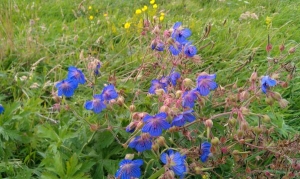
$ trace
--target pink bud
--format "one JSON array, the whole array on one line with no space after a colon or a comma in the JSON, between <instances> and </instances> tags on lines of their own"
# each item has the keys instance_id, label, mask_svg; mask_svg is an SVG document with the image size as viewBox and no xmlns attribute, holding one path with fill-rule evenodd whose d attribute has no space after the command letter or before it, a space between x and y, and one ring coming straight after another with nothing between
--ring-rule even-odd
<instances>
[{"instance_id":1,"label":"pink bud","mask_svg":"<svg viewBox=\"0 0 300 179\"><path fill-rule=\"evenodd\" d=\"M269 53L272 49L272 45L270 44L269 43L266 47L266 51Z\"/></svg>"}]
</instances>

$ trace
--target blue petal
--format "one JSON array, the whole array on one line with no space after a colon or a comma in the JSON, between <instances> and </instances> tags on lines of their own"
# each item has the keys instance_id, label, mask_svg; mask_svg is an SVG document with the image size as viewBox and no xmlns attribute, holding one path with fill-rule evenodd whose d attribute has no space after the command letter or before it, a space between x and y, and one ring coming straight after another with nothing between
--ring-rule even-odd
<instances>
[{"instance_id":1,"label":"blue petal","mask_svg":"<svg viewBox=\"0 0 300 179\"><path fill-rule=\"evenodd\" d=\"M93 102L91 101L87 101L84 106L87 110L92 110L93 106Z\"/></svg>"},{"instance_id":2,"label":"blue petal","mask_svg":"<svg viewBox=\"0 0 300 179\"><path fill-rule=\"evenodd\" d=\"M266 81L269 86L271 86L271 87L276 85L276 80L269 78L270 79Z\"/></svg>"},{"instance_id":3,"label":"blue petal","mask_svg":"<svg viewBox=\"0 0 300 179\"><path fill-rule=\"evenodd\" d=\"M191 36L192 33L190 29L186 28L181 31L182 36L184 36L186 38L190 36Z\"/></svg>"},{"instance_id":4,"label":"blue petal","mask_svg":"<svg viewBox=\"0 0 300 179\"><path fill-rule=\"evenodd\" d=\"M186 167L183 163L183 165L177 165L170 168L174 171L175 174L180 176L184 174L186 171Z\"/></svg>"},{"instance_id":5,"label":"blue petal","mask_svg":"<svg viewBox=\"0 0 300 179\"><path fill-rule=\"evenodd\" d=\"M98 113L100 113L104 108L105 110L106 106L103 102L103 101L100 100L96 102L93 102L93 112Z\"/></svg>"},{"instance_id":6,"label":"blue petal","mask_svg":"<svg viewBox=\"0 0 300 179\"><path fill-rule=\"evenodd\" d=\"M1 115L4 111L4 108L0 103L0 113Z\"/></svg>"},{"instance_id":7,"label":"blue petal","mask_svg":"<svg viewBox=\"0 0 300 179\"><path fill-rule=\"evenodd\" d=\"M135 161L134 159L132 163L135 165L139 166L143 165L143 160L141 159L136 159Z\"/></svg>"},{"instance_id":8,"label":"blue petal","mask_svg":"<svg viewBox=\"0 0 300 179\"><path fill-rule=\"evenodd\" d=\"M167 156L169 156L165 153L162 153L160 157L160 160L165 164L167 164Z\"/></svg>"},{"instance_id":9,"label":"blue petal","mask_svg":"<svg viewBox=\"0 0 300 179\"><path fill-rule=\"evenodd\" d=\"M200 95L205 96L207 96L208 95L210 91L206 86L202 85L201 85L199 86L198 86L197 90L199 91Z\"/></svg>"},{"instance_id":10,"label":"blue petal","mask_svg":"<svg viewBox=\"0 0 300 179\"><path fill-rule=\"evenodd\" d=\"M193 114L184 114L184 119L189 122L193 122L196 118Z\"/></svg>"},{"instance_id":11,"label":"blue petal","mask_svg":"<svg viewBox=\"0 0 300 179\"><path fill-rule=\"evenodd\" d=\"M176 126L181 127L185 124L185 120L183 119L183 115L179 115L177 116L173 119L173 120L171 124L172 126Z\"/></svg>"},{"instance_id":12,"label":"blue petal","mask_svg":"<svg viewBox=\"0 0 300 179\"><path fill-rule=\"evenodd\" d=\"M146 114L143 119L143 122L146 122L153 118L153 116Z\"/></svg>"},{"instance_id":13,"label":"blue petal","mask_svg":"<svg viewBox=\"0 0 300 179\"><path fill-rule=\"evenodd\" d=\"M203 154L202 154L200 158L202 162L206 162L209 156L209 153L205 153Z\"/></svg>"},{"instance_id":14,"label":"blue petal","mask_svg":"<svg viewBox=\"0 0 300 179\"><path fill-rule=\"evenodd\" d=\"M208 84L210 88L210 90L215 90L218 86L216 82L212 81L208 83Z\"/></svg>"},{"instance_id":15,"label":"blue petal","mask_svg":"<svg viewBox=\"0 0 300 179\"><path fill-rule=\"evenodd\" d=\"M173 25L173 29L175 29L179 28L182 24L181 22L177 22Z\"/></svg>"},{"instance_id":16,"label":"blue petal","mask_svg":"<svg viewBox=\"0 0 300 179\"><path fill-rule=\"evenodd\" d=\"M162 113L157 113L159 114L155 115L156 118L165 119L167 118L167 114L164 112L160 112Z\"/></svg>"},{"instance_id":17,"label":"blue petal","mask_svg":"<svg viewBox=\"0 0 300 179\"><path fill-rule=\"evenodd\" d=\"M166 120L162 120L161 123L160 123L162 128L166 130L170 128L171 126Z\"/></svg>"}]
</instances>

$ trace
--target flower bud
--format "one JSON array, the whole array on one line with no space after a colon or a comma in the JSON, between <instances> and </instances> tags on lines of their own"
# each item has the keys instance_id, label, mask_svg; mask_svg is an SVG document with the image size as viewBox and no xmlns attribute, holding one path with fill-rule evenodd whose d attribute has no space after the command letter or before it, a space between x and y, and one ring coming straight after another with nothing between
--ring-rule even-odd
<instances>
[{"instance_id":1,"label":"flower bud","mask_svg":"<svg viewBox=\"0 0 300 179\"><path fill-rule=\"evenodd\" d=\"M257 77L257 72L255 71L251 74L250 79L250 81L256 81Z\"/></svg>"},{"instance_id":2,"label":"flower bud","mask_svg":"<svg viewBox=\"0 0 300 179\"><path fill-rule=\"evenodd\" d=\"M121 106L122 105L124 104L124 100L125 100L123 96L119 96L117 99L117 104Z\"/></svg>"},{"instance_id":3,"label":"flower bud","mask_svg":"<svg viewBox=\"0 0 300 179\"><path fill-rule=\"evenodd\" d=\"M202 168L198 166L194 168L196 174L201 174L202 172Z\"/></svg>"},{"instance_id":4,"label":"flower bud","mask_svg":"<svg viewBox=\"0 0 300 179\"><path fill-rule=\"evenodd\" d=\"M262 117L263 122L268 123L271 121L270 117L267 115L263 115L263 119Z\"/></svg>"},{"instance_id":5,"label":"flower bud","mask_svg":"<svg viewBox=\"0 0 300 179\"><path fill-rule=\"evenodd\" d=\"M265 98L265 102L269 105L271 106L272 104L273 106L274 100L272 97L269 96Z\"/></svg>"},{"instance_id":6,"label":"flower bud","mask_svg":"<svg viewBox=\"0 0 300 179\"><path fill-rule=\"evenodd\" d=\"M272 50L272 45L269 43L268 45L267 43L266 50L268 53Z\"/></svg>"},{"instance_id":7,"label":"flower bud","mask_svg":"<svg viewBox=\"0 0 300 179\"><path fill-rule=\"evenodd\" d=\"M237 129L237 134L238 138L242 138L244 134L244 131L243 131L239 129L238 131Z\"/></svg>"},{"instance_id":8,"label":"flower bud","mask_svg":"<svg viewBox=\"0 0 300 179\"><path fill-rule=\"evenodd\" d=\"M290 53L288 54L291 54L295 52L295 47L291 47L293 48L290 48L288 52Z\"/></svg>"},{"instance_id":9,"label":"flower bud","mask_svg":"<svg viewBox=\"0 0 300 179\"><path fill-rule=\"evenodd\" d=\"M279 101L281 98L282 100L281 94L277 92L273 92L271 95L272 98Z\"/></svg>"},{"instance_id":10,"label":"flower bud","mask_svg":"<svg viewBox=\"0 0 300 179\"><path fill-rule=\"evenodd\" d=\"M204 122L204 123L206 127L211 128L212 128L213 124L213 121L210 119L209 119Z\"/></svg>"},{"instance_id":11,"label":"flower bud","mask_svg":"<svg viewBox=\"0 0 300 179\"><path fill-rule=\"evenodd\" d=\"M242 91L240 94L240 101L243 101L249 98L249 92L247 91Z\"/></svg>"},{"instance_id":12,"label":"flower bud","mask_svg":"<svg viewBox=\"0 0 300 179\"><path fill-rule=\"evenodd\" d=\"M253 132L257 135L260 135L261 134L263 130L258 126L256 126L253 128Z\"/></svg>"},{"instance_id":13,"label":"flower bud","mask_svg":"<svg viewBox=\"0 0 300 179\"><path fill-rule=\"evenodd\" d=\"M190 79L189 78L185 78L183 81L183 85L188 88L191 88L193 84L193 81Z\"/></svg>"},{"instance_id":14,"label":"flower bud","mask_svg":"<svg viewBox=\"0 0 300 179\"><path fill-rule=\"evenodd\" d=\"M249 114L249 109L245 107L241 107L240 109L242 113L242 114L247 115Z\"/></svg>"},{"instance_id":15,"label":"flower bud","mask_svg":"<svg viewBox=\"0 0 300 179\"><path fill-rule=\"evenodd\" d=\"M170 108L168 106L162 105L164 106L161 106L159 111L161 112L165 112L165 113L169 114Z\"/></svg>"},{"instance_id":16,"label":"flower bud","mask_svg":"<svg viewBox=\"0 0 300 179\"><path fill-rule=\"evenodd\" d=\"M152 150L157 151L159 150L159 145L156 143L152 145Z\"/></svg>"},{"instance_id":17,"label":"flower bud","mask_svg":"<svg viewBox=\"0 0 300 179\"><path fill-rule=\"evenodd\" d=\"M232 154L234 155L238 155L240 152L237 150L233 150Z\"/></svg>"},{"instance_id":18,"label":"flower bud","mask_svg":"<svg viewBox=\"0 0 300 179\"><path fill-rule=\"evenodd\" d=\"M140 112L142 113L138 113L139 119L143 119L147 114L146 112Z\"/></svg>"},{"instance_id":19,"label":"flower bud","mask_svg":"<svg viewBox=\"0 0 300 179\"><path fill-rule=\"evenodd\" d=\"M230 123L228 124L232 127L236 127L235 126L237 122L237 119L235 118L230 118L228 122Z\"/></svg>"},{"instance_id":20,"label":"flower bud","mask_svg":"<svg viewBox=\"0 0 300 179\"><path fill-rule=\"evenodd\" d=\"M288 106L289 102L285 99L280 99L279 102L280 107L282 108L286 108Z\"/></svg>"},{"instance_id":21,"label":"flower bud","mask_svg":"<svg viewBox=\"0 0 300 179\"><path fill-rule=\"evenodd\" d=\"M220 141L219 142L219 138L215 137L211 140L211 144L214 146L215 146L219 145Z\"/></svg>"},{"instance_id":22,"label":"flower bud","mask_svg":"<svg viewBox=\"0 0 300 179\"><path fill-rule=\"evenodd\" d=\"M228 148L227 147L223 147L222 146L221 151L223 154L227 154L228 152Z\"/></svg>"},{"instance_id":23,"label":"flower bud","mask_svg":"<svg viewBox=\"0 0 300 179\"><path fill-rule=\"evenodd\" d=\"M141 121L139 121L136 127L136 130L138 130L142 128L143 126L143 122Z\"/></svg>"},{"instance_id":24,"label":"flower bud","mask_svg":"<svg viewBox=\"0 0 300 179\"><path fill-rule=\"evenodd\" d=\"M181 90L177 90L175 96L176 94L176 98L180 98L181 97L183 92Z\"/></svg>"},{"instance_id":25,"label":"flower bud","mask_svg":"<svg viewBox=\"0 0 300 179\"><path fill-rule=\"evenodd\" d=\"M97 131L98 130L100 126L97 124L91 124L90 126L90 130L93 132Z\"/></svg>"},{"instance_id":26,"label":"flower bud","mask_svg":"<svg viewBox=\"0 0 300 179\"><path fill-rule=\"evenodd\" d=\"M242 121L241 124L241 128L243 131L247 131L249 129L249 125L248 122L244 121Z\"/></svg>"},{"instance_id":27,"label":"flower bud","mask_svg":"<svg viewBox=\"0 0 300 179\"><path fill-rule=\"evenodd\" d=\"M279 50L282 52L285 48L284 44L282 44L279 46Z\"/></svg>"},{"instance_id":28,"label":"flower bud","mask_svg":"<svg viewBox=\"0 0 300 179\"><path fill-rule=\"evenodd\" d=\"M164 90L162 89L157 89L156 91L155 89L155 94L159 96L162 96L164 94Z\"/></svg>"},{"instance_id":29,"label":"flower bud","mask_svg":"<svg viewBox=\"0 0 300 179\"><path fill-rule=\"evenodd\" d=\"M134 158L134 154L126 154L125 157L125 159L132 160Z\"/></svg>"},{"instance_id":30,"label":"flower bud","mask_svg":"<svg viewBox=\"0 0 300 179\"><path fill-rule=\"evenodd\" d=\"M165 144L165 138L162 136L161 136L157 138L156 141L160 146L164 146Z\"/></svg>"},{"instance_id":31,"label":"flower bud","mask_svg":"<svg viewBox=\"0 0 300 179\"><path fill-rule=\"evenodd\" d=\"M227 138L223 136L220 138L220 142L223 144L225 144L227 139L225 139Z\"/></svg>"},{"instance_id":32,"label":"flower bud","mask_svg":"<svg viewBox=\"0 0 300 179\"><path fill-rule=\"evenodd\" d=\"M171 32L169 30L165 30L163 34L164 38L170 38L171 36Z\"/></svg>"},{"instance_id":33,"label":"flower bud","mask_svg":"<svg viewBox=\"0 0 300 179\"><path fill-rule=\"evenodd\" d=\"M133 104L129 106L129 108L130 112L134 112L136 109L135 104L134 106Z\"/></svg>"}]
</instances>

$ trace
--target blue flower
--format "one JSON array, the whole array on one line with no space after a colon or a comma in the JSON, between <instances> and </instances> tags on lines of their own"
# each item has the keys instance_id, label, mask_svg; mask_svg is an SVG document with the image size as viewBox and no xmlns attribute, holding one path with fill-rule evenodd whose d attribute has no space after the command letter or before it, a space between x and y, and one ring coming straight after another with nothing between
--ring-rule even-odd
<instances>
[{"instance_id":1,"label":"blue flower","mask_svg":"<svg viewBox=\"0 0 300 179\"><path fill-rule=\"evenodd\" d=\"M151 44L151 46L152 50L163 51L164 49L164 43L160 40L154 40Z\"/></svg>"},{"instance_id":2,"label":"blue flower","mask_svg":"<svg viewBox=\"0 0 300 179\"><path fill-rule=\"evenodd\" d=\"M99 75L100 71L99 73L99 70L101 66L100 62L98 62L95 69L94 68L94 73L96 76Z\"/></svg>"},{"instance_id":3,"label":"blue flower","mask_svg":"<svg viewBox=\"0 0 300 179\"><path fill-rule=\"evenodd\" d=\"M102 96L98 94L99 95L94 95L94 97L93 95L94 99L90 101L88 101L85 103L85 107L87 110L91 110L96 113L100 113L102 110L106 108L106 106L103 101Z\"/></svg>"},{"instance_id":4,"label":"blue flower","mask_svg":"<svg viewBox=\"0 0 300 179\"><path fill-rule=\"evenodd\" d=\"M176 86L177 82L177 80L181 77L180 73L176 72L172 72L169 77L169 82L174 86Z\"/></svg>"},{"instance_id":5,"label":"blue flower","mask_svg":"<svg viewBox=\"0 0 300 179\"><path fill-rule=\"evenodd\" d=\"M109 85L105 86L103 90L102 91L101 95L103 100L110 101L108 100L116 99L118 96L118 94L115 89L114 85L110 84L112 85Z\"/></svg>"},{"instance_id":6,"label":"blue flower","mask_svg":"<svg viewBox=\"0 0 300 179\"><path fill-rule=\"evenodd\" d=\"M169 51L173 54L171 55L177 56L182 50L182 44L181 44L177 42L173 43L175 44L169 46Z\"/></svg>"},{"instance_id":7,"label":"blue flower","mask_svg":"<svg viewBox=\"0 0 300 179\"><path fill-rule=\"evenodd\" d=\"M189 43L185 45L184 50L185 55L189 57L192 57L197 54L197 48L193 45L192 45Z\"/></svg>"},{"instance_id":8,"label":"blue flower","mask_svg":"<svg viewBox=\"0 0 300 179\"><path fill-rule=\"evenodd\" d=\"M197 95L198 91L194 89L193 90L187 91L183 93L182 102L182 106L184 107L188 107L192 108L194 107L194 103L198 96Z\"/></svg>"},{"instance_id":9,"label":"blue flower","mask_svg":"<svg viewBox=\"0 0 300 179\"><path fill-rule=\"evenodd\" d=\"M188 28L184 28L182 27L182 23L180 22L176 22L173 27L173 32L171 36L173 38L177 41L182 44L186 43L188 41L186 40L190 35L191 37L192 32Z\"/></svg>"},{"instance_id":10,"label":"blue flower","mask_svg":"<svg viewBox=\"0 0 300 179\"><path fill-rule=\"evenodd\" d=\"M4 111L4 108L0 103L0 113L1 115Z\"/></svg>"},{"instance_id":11,"label":"blue flower","mask_svg":"<svg viewBox=\"0 0 300 179\"><path fill-rule=\"evenodd\" d=\"M194 111L192 109L190 110L184 111L184 112L174 117L173 122L172 120L171 126L176 126L180 127L184 125L186 121L191 122L195 120L196 118L193 114Z\"/></svg>"},{"instance_id":12,"label":"blue flower","mask_svg":"<svg viewBox=\"0 0 300 179\"><path fill-rule=\"evenodd\" d=\"M166 84L161 82L161 80L160 80L155 79L151 81L151 86L149 90L150 95L151 94L155 94L155 91L158 89L162 89L166 92L167 91L166 86L167 88Z\"/></svg>"},{"instance_id":13,"label":"blue flower","mask_svg":"<svg viewBox=\"0 0 300 179\"><path fill-rule=\"evenodd\" d=\"M270 86L271 87L272 87L276 85L276 80L273 79L268 76L263 76L261 80L261 88L264 94L265 93L266 93Z\"/></svg>"},{"instance_id":14,"label":"blue flower","mask_svg":"<svg viewBox=\"0 0 300 179\"><path fill-rule=\"evenodd\" d=\"M115 175L116 178L121 179L128 179L137 178L141 177L141 171L140 166L144 165L143 164L143 160L139 159L135 160L123 159L119 164L120 168L117 171Z\"/></svg>"},{"instance_id":15,"label":"blue flower","mask_svg":"<svg viewBox=\"0 0 300 179\"><path fill-rule=\"evenodd\" d=\"M185 161L186 156L182 156L179 152L174 152L174 151L170 149L163 153L161 154L160 158L163 163L172 170L173 170L176 175L183 177L184 173L186 172L186 168Z\"/></svg>"},{"instance_id":16,"label":"blue flower","mask_svg":"<svg viewBox=\"0 0 300 179\"><path fill-rule=\"evenodd\" d=\"M58 96L66 95L64 96L68 97L71 97L74 93L75 90L78 86L78 82L72 79L65 79L61 81L56 84L56 88L58 89Z\"/></svg>"},{"instance_id":17,"label":"blue flower","mask_svg":"<svg viewBox=\"0 0 300 179\"><path fill-rule=\"evenodd\" d=\"M83 84L86 82L85 77L81 70L80 70L75 67L72 66L68 68L68 78L71 79L76 80L78 83Z\"/></svg>"},{"instance_id":18,"label":"blue flower","mask_svg":"<svg viewBox=\"0 0 300 179\"><path fill-rule=\"evenodd\" d=\"M142 132L147 132L152 136L160 136L162 132L163 128L164 129L166 130L170 128L170 124L166 121L167 115L167 114L163 112L156 115L155 116L147 115L143 118L143 122L145 123L142 129Z\"/></svg>"},{"instance_id":19,"label":"blue flower","mask_svg":"<svg viewBox=\"0 0 300 179\"><path fill-rule=\"evenodd\" d=\"M151 137L148 133L145 133L141 134L141 136L137 136L130 142L128 146L131 148L133 148L137 150L138 152L142 152L146 150L151 150L152 144Z\"/></svg>"},{"instance_id":20,"label":"blue flower","mask_svg":"<svg viewBox=\"0 0 300 179\"><path fill-rule=\"evenodd\" d=\"M211 143L207 142L203 142L201 145L201 152L200 159L202 162L206 162L211 152L210 153Z\"/></svg>"},{"instance_id":21,"label":"blue flower","mask_svg":"<svg viewBox=\"0 0 300 179\"><path fill-rule=\"evenodd\" d=\"M216 77L216 74L208 75L210 74L201 74L203 75L199 75L197 79L197 90L199 91L200 95L205 96L207 96L209 94L210 90L215 90L218 86L216 82L214 81Z\"/></svg>"}]
</instances>

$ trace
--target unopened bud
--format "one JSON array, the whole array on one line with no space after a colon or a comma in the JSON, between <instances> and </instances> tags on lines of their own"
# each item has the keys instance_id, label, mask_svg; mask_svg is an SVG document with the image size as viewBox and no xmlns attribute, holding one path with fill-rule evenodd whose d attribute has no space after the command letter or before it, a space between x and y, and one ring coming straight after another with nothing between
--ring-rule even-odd
<instances>
[{"instance_id":1,"label":"unopened bud","mask_svg":"<svg viewBox=\"0 0 300 179\"><path fill-rule=\"evenodd\" d=\"M247 91L242 91L240 94L240 101L243 101L249 98L249 92Z\"/></svg>"},{"instance_id":2,"label":"unopened bud","mask_svg":"<svg viewBox=\"0 0 300 179\"><path fill-rule=\"evenodd\" d=\"M223 144L225 144L227 139L225 139L227 138L223 136L220 138L220 142Z\"/></svg>"},{"instance_id":3,"label":"unopened bud","mask_svg":"<svg viewBox=\"0 0 300 179\"><path fill-rule=\"evenodd\" d=\"M123 96L119 96L117 99L117 104L121 106L122 105L124 104L124 100L125 100Z\"/></svg>"},{"instance_id":4,"label":"unopened bud","mask_svg":"<svg viewBox=\"0 0 300 179\"><path fill-rule=\"evenodd\" d=\"M263 115L263 119L262 117L263 122L268 123L271 121L270 117L267 115Z\"/></svg>"},{"instance_id":5,"label":"unopened bud","mask_svg":"<svg viewBox=\"0 0 300 179\"><path fill-rule=\"evenodd\" d=\"M250 81L256 81L257 77L257 72L255 71L251 74L250 79Z\"/></svg>"},{"instance_id":6,"label":"unopened bud","mask_svg":"<svg viewBox=\"0 0 300 179\"><path fill-rule=\"evenodd\" d=\"M134 154L126 154L125 157L125 159L132 160L134 158Z\"/></svg>"},{"instance_id":7,"label":"unopened bud","mask_svg":"<svg viewBox=\"0 0 300 179\"><path fill-rule=\"evenodd\" d=\"M238 155L240 152L237 150L233 150L232 154L234 155Z\"/></svg>"},{"instance_id":8,"label":"unopened bud","mask_svg":"<svg viewBox=\"0 0 300 179\"><path fill-rule=\"evenodd\" d=\"M250 111L249 110L249 109L245 107L241 107L240 109L242 113L242 114L247 115L248 115Z\"/></svg>"},{"instance_id":9,"label":"unopened bud","mask_svg":"<svg viewBox=\"0 0 300 179\"><path fill-rule=\"evenodd\" d=\"M175 96L176 94L176 98L180 98L181 97L183 92L181 90L177 90Z\"/></svg>"},{"instance_id":10,"label":"unopened bud","mask_svg":"<svg viewBox=\"0 0 300 179\"><path fill-rule=\"evenodd\" d=\"M164 94L164 90L162 89L157 89L156 91L155 89L155 94L159 96L162 96Z\"/></svg>"},{"instance_id":11,"label":"unopened bud","mask_svg":"<svg viewBox=\"0 0 300 179\"><path fill-rule=\"evenodd\" d=\"M141 121L139 121L136 127L136 130L138 130L142 128L143 126L143 122Z\"/></svg>"},{"instance_id":12,"label":"unopened bud","mask_svg":"<svg viewBox=\"0 0 300 179\"><path fill-rule=\"evenodd\" d=\"M271 95L273 98L274 99L278 101L281 99L282 99L281 94L277 92L273 92Z\"/></svg>"},{"instance_id":13,"label":"unopened bud","mask_svg":"<svg viewBox=\"0 0 300 179\"><path fill-rule=\"evenodd\" d=\"M133 104L129 106L129 108L130 112L134 112L136 109L135 104L134 106Z\"/></svg>"},{"instance_id":14,"label":"unopened bud","mask_svg":"<svg viewBox=\"0 0 300 179\"><path fill-rule=\"evenodd\" d=\"M162 136L161 136L156 139L157 143L161 146L164 146L165 144L165 138Z\"/></svg>"},{"instance_id":15,"label":"unopened bud","mask_svg":"<svg viewBox=\"0 0 300 179\"><path fill-rule=\"evenodd\" d=\"M192 87L193 83L193 81L191 79L187 78L186 77L183 81L183 85L188 88Z\"/></svg>"},{"instance_id":16,"label":"unopened bud","mask_svg":"<svg viewBox=\"0 0 300 179\"><path fill-rule=\"evenodd\" d=\"M272 97L269 96L265 98L265 102L269 105L271 106L272 104L273 106L274 100Z\"/></svg>"},{"instance_id":17,"label":"unopened bud","mask_svg":"<svg viewBox=\"0 0 300 179\"><path fill-rule=\"evenodd\" d=\"M244 121L242 121L241 124L241 128L243 131L247 131L249 127L249 126L248 122Z\"/></svg>"},{"instance_id":18,"label":"unopened bud","mask_svg":"<svg viewBox=\"0 0 300 179\"><path fill-rule=\"evenodd\" d=\"M285 48L284 44L282 44L279 46L279 50L282 52Z\"/></svg>"},{"instance_id":19,"label":"unopened bud","mask_svg":"<svg viewBox=\"0 0 300 179\"><path fill-rule=\"evenodd\" d=\"M98 130L100 126L97 124L91 124L90 126L90 130L93 132L97 131Z\"/></svg>"},{"instance_id":20,"label":"unopened bud","mask_svg":"<svg viewBox=\"0 0 300 179\"><path fill-rule=\"evenodd\" d=\"M236 125L237 121L237 119L235 118L230 118L229 121L228 121L230 126L233 127Z\"/></svg>"},{"instance_id":21,"label":"unopened bud","mask_svg":"<svg viewBox=\"0 0 300 179\"><path fill-rule=\"evenodd\" d=\"M261 134L263 130L258 126L255 126L253 129L253 130L256 135L260 135Z\"/></svg>"},{"instance_id":22,"label":"unopened bud","mask_svg":"<svg viewBox=\"0 0 300 179\"><path fill-rule=\"evenodd\" d=\"M164 106L161 106L159 111L162 112L164 112L168 114L170 110L171 109L167 106L163 105Z\"/></svg>"},{"instance_id":23,"label":"unopened bud","mask_svg":"<svg viewBox=\"0 0 300 179\"><path fill-rule=\"evenodd\" d=\"M222 146L221 151L223 154L227 154L228 152L228 148L227 147L223 147Z\"/></svg>"},{"instance_id":24,"label":"unopened bud","mask_svg":"<svg viewBox=\"0 0 300 179\"><path fill-rule=\"evenodd\" d=\"M220 141L219 142L219 138L215 137L211 140L211 144L214 146L215 146L219 145Z\"/></svg>"},{"instance_id":25,"label":"unopened bud","mask_svg":"<svg viewBox=\"0 0 300 179\"><path fill-rule=\"evenodd\" d=\"M202 172L202 168L197 166L198 167L194 167L196 168L194 169L196 174L201 174Z\"/></svg>"},{"instance_id":26,"label":"unopened bud","mask_svg":"<svg viewBox=\"0 0 300 179\"><path fill-rule=\"evenodd\" d=\"M146 112L140 112L142 113L138 113L139 119L143 119L147 114Z\"/></svg>"},{"instance_id":27,"label":"unopened bud","mask_svg":"<svg viewBox=\"0 0 300 179\"><path fill-rule=\"evenodd\" d=\"M171 133L178 132L178 130L179 130L177 126L174 126L168 129L170 130L167 130Z\"/></svg>"},{"instance_id":28,"label":"unopened bud","mask_svg":"<svg viewBox=\"0 0 300 179\"><path fill-rule=\"evenodd\" d=\"M280 99L279 102L280 107L282 108L286 108L288 106L289 102L285 99Z\"/></svg>"},{"instance_id":29,"label":"unopened bud","mask_svg":"<svg viewBox=\"0 0 300 179\"><path fill-rule=\"evenodd\" d=\"M290 48L288 52L291 54L295 52L295 47L291 47L293 48Z\"/></svg>"},{"instance_id":30,"label":"unopened bud","mask_svg":"<svg viewBox=\"0 0 300 179\"><path fill-rule=\"evenodd\" d=\"M272 45L269 43L268 45L267 43L266 50L268 53L272 50Z\"/></svg>"},{"instance_id":31,"label":"unopened bud","mask_svg":"<svg viewBox=\"0 0 300 179\"><path fill-rule=\"evenodd\" d=\"M158 151L159 147L160 146L156 143L152 145L152 150L157 151Z\"/></svg>"},{"instance_id":32,"label":"unopened bud","mask_svg":"<svg viewBox=\"0 0 300 179\"><path fill-rule=\"evenodd\" d=\"M209 119L204 122L206 127L211 128L212 128L213 124L213 121L210 119Z\"/></svg>"},{"instance_id":33,"label":"unopened bud","mask_svg":"<svg viewBox=\"0 0 300 179\"><path fill-rule=\"evenodd\" d=\"M239 129L238 131L237 129L237 134L238 138L242 138L244 134L244 131L243 131Z\"/></svg>"}]
</instances>

